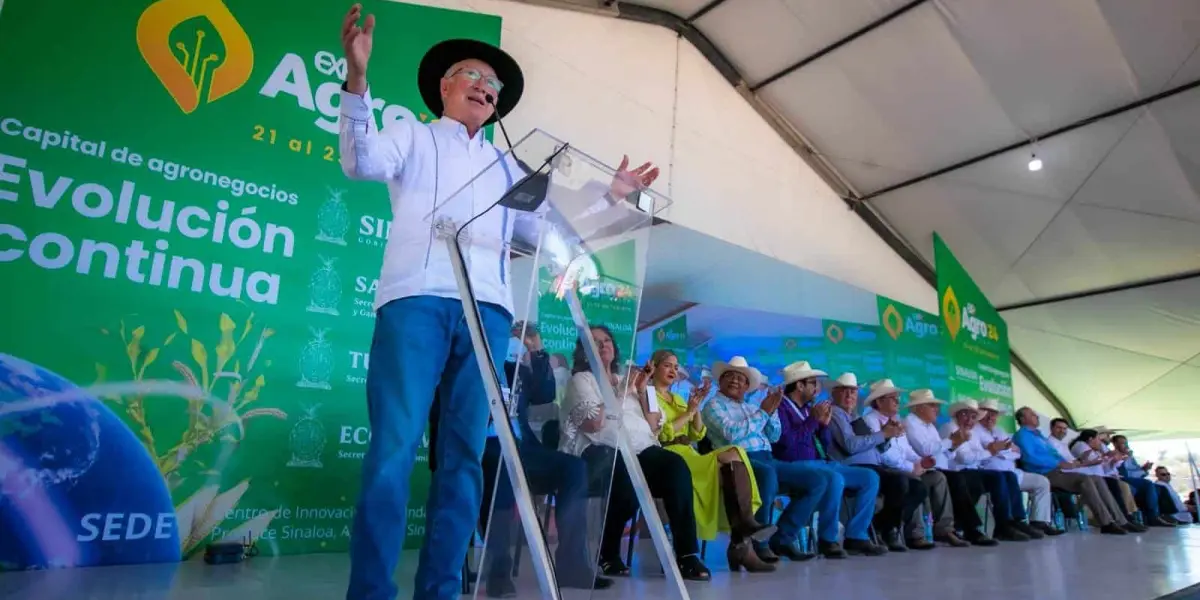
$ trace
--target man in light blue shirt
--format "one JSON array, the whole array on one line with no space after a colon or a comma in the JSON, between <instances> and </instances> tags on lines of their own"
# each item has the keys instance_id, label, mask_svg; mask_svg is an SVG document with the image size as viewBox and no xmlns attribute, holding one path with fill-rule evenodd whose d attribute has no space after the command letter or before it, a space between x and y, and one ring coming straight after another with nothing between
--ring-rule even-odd
<instances>
[{"instance_id":1,"label":"man in light blue shirt","mask_svg":"<svg viewBox=\"0 0 1200 600\"><path fill-rule=\"evenodd\" d=\"M1026 471L1044 475L1053 487L1081 495L1085 503L1101 525L1102 534L1123 535L1130 531L1120 506L1104 486L1096 483L1095 478L1079 473L1065 472L1080 467L1078 463L1071 461L1064 461L1058 452L1038 429L1040 420L1036 412L1028 407L1022 407L1015 414L1019 428L1013 437L1013 442L1021 451L1021 468Z\"/></svg>"},{"instance_id":2,"label":"man in light blue shirt","mask_svg":"<svg viewBox=\"0 0 1200 600\"><path fill-rule=\"evenodd\" d=\"M381 182L388 186L393 216L374 304L376 316L367 381L367 402L372 435L363 466L361 487L350 540L351 573L346 600L393 600L399 591L393 579L405 535L410 476L435 393L439 394L441 433L435 449L438 465L429 490L426 533L415 578L414 599L451 600L460 596L461 562L475 528L482 494L481 458L487 437L488 401L457 286L449 250L428 215L468 228L470 243L462 250L483 328L495 373L501 373L513 315L508 246L518 226L537 226L535 215L494 207L525 173L522 167L488 142L482 129L514 109L523 92L524 78L519 65L501 49L475 40L449 40L433 46L422 59L417 74L418 92L437 120L427 125L411 118L398 120L378 131L366 75L375 26L374 15L364 16L358 3L347 12L340 29L347 73L340 100L339 141L341 167L348 177ZM629 172L622 166L609 189L595 195L614 204L654 182L659 172L648 163Z\"/></svg>"}]
</instances>

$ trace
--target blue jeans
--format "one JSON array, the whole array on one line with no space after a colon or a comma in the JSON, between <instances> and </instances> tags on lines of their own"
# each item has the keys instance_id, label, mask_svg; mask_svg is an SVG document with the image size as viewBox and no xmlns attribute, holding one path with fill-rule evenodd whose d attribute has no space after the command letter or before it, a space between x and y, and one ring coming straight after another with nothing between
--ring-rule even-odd
<instances>
[{"instance_id":1,"label":"blue jeans","mask_svg":"<svg viewBox=\"0 0 1200 600\"><path fill-rule=\"evenodd\" d=\"M588 476L587 464L581 458L544 447L536 439L520 442L520 456L531 493L535 495L555 494L555 511L559 541L554 562L558 582L563 583L585 584L590 587L594 577L595 561L588 548L587 526ZM511 577L513 569L513 535L524 535L516 530L520 527L514 490L502 457L498 439L492 438L487 441L483 462L485 477L485 497L481 517L484 522L489 522L486 544L487 577L492 581Z\"/></svg>"},{"instance_id":2,"label":"blue jeans","mask_svg":"<svg viewBox=\"0 0 1200 600\"><path fill-rule=\"evenodd\" d=\"M833 542L838 540L839 511L845 482L842 476L831 469L825 468L818 461L805 461L787 462L776 460L769 452L762 451L748 453L755 476L762 503L756 518L760 523L770 523L774 502L781 488L792 497L776 524L778 529L771 542L780 545L789 545L795 541L800 530L810 522L814 511L819 512L818 536L820 540Z\"/></svg>"},{"instance_id":3,"label":"blue jeans","mask_svg":"<svg viewBox=\"0 0 1200 600\"><path fill-rule=\"evenodd\" d=\"M372 437L363 463L362 480L350 542L351 570L346 600L393 600L399 591L393 579L405 535L410 478L436 389L439 395L441 434L435 450L439 467L433 475L427 505L427 526L415 580L414 599L457 600L461 590L461 563L476 525L482 493L481 458L487 436L488 402L460 299L419 296L391 301L377 311L367 379L367 402ZM496 305L478 305L495 369L502 374L512 315Z\"/></svg>"},{"instance_id":4,"label":"blue jeans","mask_svg":"<svg viewBox=\"0 0 1200 600\"><path fill-rule=\"evenodd\" d=\"M1024 521L1026 517L1026 512L1016 474L1010 471L974 470L980 474L984 488L991 498L992 511L998 525L1007 524L1016 521Z\"/></svg>"},{"instance_id":5,"label":"blue jeans","mask_svg":"<svg viewBox=\"0 0 1200 600\"><path fill-rule=\"evenodd\" d=\"M1144 515L1144 520L1148 521L1159 517L1158 486L1148 479L1141 478L1123 477L1122 480L1131 486L1136 500Z\"/></svg>"},{"instance_id":6,"label":"blue jeans","mask_svg":"<svg viewBox=\"0 0 1200 600\"><path fill-rule=\"evenodd\" d=\"M876 500L879 493L880 480L878 475L870 469L832 462L812 461L822 467L828 469L841 476L844 481L844 489L853 493L851 504L851 513L847 521L845 535L846 539L865 541L869 539L868 530L875 513ZM823 535L821 539L826 539Z\"/></svg>"}]
</instances>

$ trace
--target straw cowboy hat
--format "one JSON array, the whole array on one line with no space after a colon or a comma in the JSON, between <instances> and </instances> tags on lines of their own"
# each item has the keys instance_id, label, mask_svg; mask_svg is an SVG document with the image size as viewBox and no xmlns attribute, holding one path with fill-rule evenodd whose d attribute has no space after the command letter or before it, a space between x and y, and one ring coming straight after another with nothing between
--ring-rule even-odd
<instances>
[{"instance_id":1,"label":"straw cowboy hat","mask_svg":"<svg viewBox=\"0 0 1200 600\"><path fill-rule=\"evenodd\" d=\"M884 379L870 384L868 395L865 401L868 405L872 404L876 400L883 396L891 394L898 394L902 392L900 388L896 387L891 379Z\"/></svg>"},{"instance_id":2,"label":"straw cowboy hat","mask_svg":"<svg viewBox=\"0 0 1200 600\"><path fill-rule=\"evenodd\" d=\"M978 404L980 413L987 411L998 413L1002 413L1005 412L997 399L988 399Z\"/></svg>"},{"instance_id":3,"label":"straw cowboy hat","mask_svg":"<svg viewBox=\"0 0 1200 600\"><path fill-rule=\"evenodd\" d=\"M484 124L489 124L507 115L517 104L523 94L524 80L522 71L515 59L499 48L481 41L469 39L451 39L436 44L427 51L419 64L417 78L419 91L424 102L434 115L441 117L444 109L440 88L442 80L452 66L464 60L475 59L483 62L492 68L503 87L495 96L495 112Z\"/></svg>"},{"instance_id":4,"label":"straw cowboy hat","mask_svg":"<svg viewBox=\"0 0 1200 600\"><path fill-rule=\"evenodd\" d=\"M970 410L974 412L978 412L980 408L979 403L972 399L967 399L963 400L960 400L951 404L949 408L949 413L952 417L959 412L965 410Z\"/></svg>"},{"instance_id":5,"label":"straw cowboy hat","mask_svg":"<svg viewBox=\"0 0 1200 600\"><path fill-rule=\"evenodd\" d=\"M787 365L783 370L783 385L787 386L789 384L808 379L827 376L826 372L812 368L809 362L805 361L800 361Z\"/></svg>"},{"instance_id":6,"label":"straw cowboy hat","mask_svg":"<svg viewBox=\"0 0 1200 600\"><path fill-rule=\"evenodd\" d=\"M853 388L857 389L861 387L858 382L856 374L847 372L840 375L833 381L832 388Z\"/></svg>"},{"instance_id":7,"label":"straw cowboy hat","mask_svg":"<svg viewBox=\"0 0 1200 600\"><path fill-rule=\"evenodd\" d=\"M928 389L918 389L911 392L908 397L908 401L905 407L912 407L922 405L942 405L947 403L943 400L936 398L932 390Z\"/></svg>"},{"instance_id":8,"label":"straw cowboy hat","mask_svg":"<svg viewBox=\"0 0 1200 600\"><path fill-rule=\"evenodd\" d=\"M749 382L748 388L751 390L757 389L762 381L762 374L757 369L750 366L745 358L741 356L734 356L728 362L718 361L713 365L713 378L719 382L725 373L730 371L742 373L748 380Z\"/></svg>"}]
</instances>

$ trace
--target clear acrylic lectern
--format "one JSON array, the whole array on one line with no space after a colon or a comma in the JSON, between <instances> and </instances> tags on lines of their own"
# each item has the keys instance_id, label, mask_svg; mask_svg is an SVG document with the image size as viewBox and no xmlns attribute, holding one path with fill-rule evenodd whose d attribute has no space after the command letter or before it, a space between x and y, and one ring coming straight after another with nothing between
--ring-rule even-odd
<instances>
[{"instance_id":1,"label":"clear acrylic lectern","mask_svg":"<svg viewBox=\"0 0 1200 600\"><path fill-rule=\"evenodd\" d=\"M442 200L428 216L435 238L450 254L487 393L495 434L484 455L485 490L478 531L483 535L464 567L464 581L473 581L475 597L512 595L555 599L591 597L605 528L611 541L624 525L613 519L606 525L607 507L615 476L620 496L629 497L630 484L662 568L641 569L638 586L657 597L688 599L662 519L621 423L623 398L630 385L624 357L632 357L651 225L655 214L667 207L670 200L649 190L635 190L614 181L616 171L561 141L535 129L492 164ZM515 314L537 325L512 336L527 341L502 371L490 357L503 356L509 348L487 340L478 311L480 303L497 302L497 290L511 289ZM598 376L600 400L582 401L576 372L611 373L611 377ZM619 541L620 555L627 562L626 541ZM497 189L510 190L496 198Z\"/></svg>"}]
</instances>

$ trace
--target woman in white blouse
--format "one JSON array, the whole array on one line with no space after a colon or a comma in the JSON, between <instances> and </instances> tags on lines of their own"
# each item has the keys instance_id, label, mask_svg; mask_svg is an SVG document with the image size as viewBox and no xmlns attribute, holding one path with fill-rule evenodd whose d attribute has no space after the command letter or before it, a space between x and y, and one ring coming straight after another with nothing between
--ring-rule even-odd
<instances>
[{"instance_id":1,"label":"woman in white blouse","mask_svg":"<svg viewBox=\"0 0 1200 600\"><path fill-rule=\"evenodd\" d=\"M602 325L590 329L599 354L598 372L593 372L581 340L577 341L573 359L573 371L560 411L562 433L560 448L563 452L583 457L594 479L606 479L611 472L612 478L604 527L600 545L599 565L603 574L610 576L628 576L630 571L622 561L620 543L626 524L636 513L638 501L623 461L617 454L622 427L654 496L662 500L671 531L677 564L683 577L690 580L708 581L711 573L700 559L693 503L693 486L687 463L677 454L661 448L657 438L662 424L647 421L637 396L644 393L649 376L641 370L631 373L632 381L618 381L617 373L620 363L620 354L610 330ZM621 407L619 415L607 415L598 377L606 379L614 389Z\"/></svg>"},{"instance_id":2,"label":"woman in white blouse","mask_svg":"<svg viewBox=\"0 0 1200 600\"><path fill-rule=\"evenodd\" d=\"M1084 465L1089 465L1089 469L1094 470L1093 475L1101 476L1114 498L1123 500L1120 504L1124 510L1124 516L1129 523L1127 529L1137 532L1143 532L1147 529L1133 521L1132 513L1137 510L1132 492L1125 483L1115 476L1109 474L1112 470L1112 461L1117 460L1117 456L1105 456L1103 449L1102 440L1096 429L1085 429L1068 445L1072 455Z\"/></svg>"}]
</instances>

